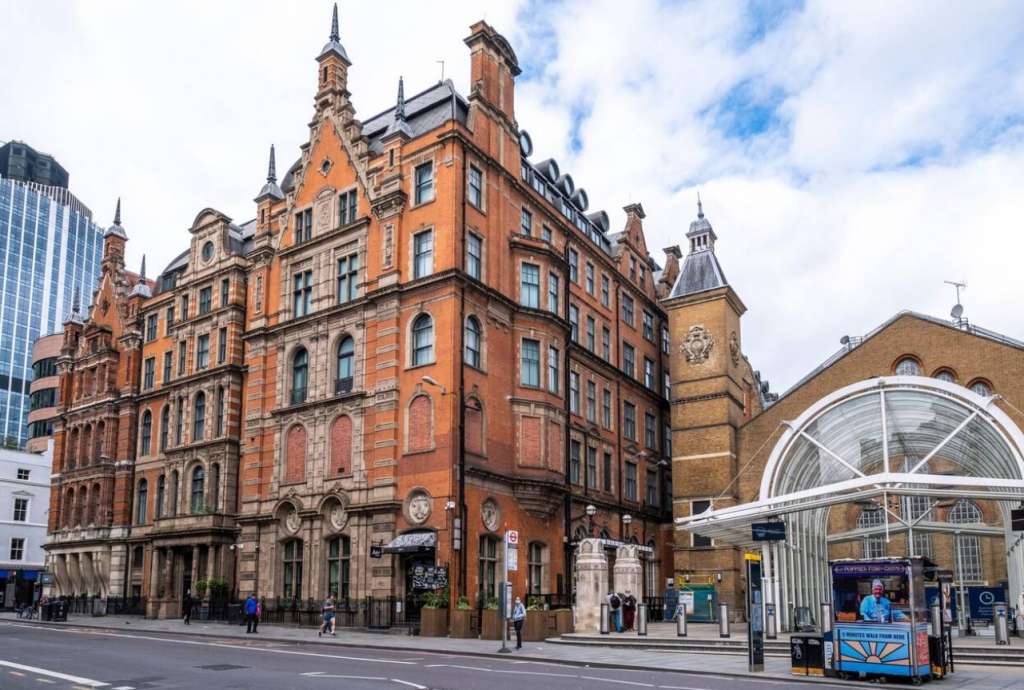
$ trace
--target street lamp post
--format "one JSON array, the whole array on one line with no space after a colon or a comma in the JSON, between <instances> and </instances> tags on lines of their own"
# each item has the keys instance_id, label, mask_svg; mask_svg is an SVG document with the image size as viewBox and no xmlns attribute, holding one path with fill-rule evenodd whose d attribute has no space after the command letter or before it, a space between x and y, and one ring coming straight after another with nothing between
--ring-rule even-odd
<instances>
[{"instance_id":1,"label":"street lamp post","mask_svg":"<svg viewBox=\"0 0 1024 690\"><path fill-rule=\"evenodd\" d=\"M623 532L623 542L628 542L631 533L630 526L633 518L630 514L626 514L622 516L622 522L624 527Z\"/></svg>"},{"instance_id":2,"label":"street lamp post","mask_svg":"<svg viewBox=\"0 0 1024 690\"><path fill-rule=\"evenodd\" d=\"M588 518L589 523L588 526L588 533L591 538L594 536L594 516L596 515L597 509L593 504L588 504L585 509L585 512Z\"/></svg>"}]
</instances>

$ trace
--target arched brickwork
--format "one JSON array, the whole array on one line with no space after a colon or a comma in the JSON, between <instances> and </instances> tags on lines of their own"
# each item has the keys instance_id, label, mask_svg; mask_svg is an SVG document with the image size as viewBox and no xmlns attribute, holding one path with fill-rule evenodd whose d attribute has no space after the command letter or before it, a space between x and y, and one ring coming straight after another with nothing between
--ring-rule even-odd
<instances>
[{"instance_id":1,"label":"arched brickwork","mask_svg":"<svg viewBox=\"0 0 1024 690\"><path fill-rule=\"evenodd\" d=\"M289 429L286 436L284 476L283 481L288 483L304 481L305 476L307 435L304 427L297 424Z\"/></svg>"},{"instance_id":2,"label":"arched brickwork","mask_svg":"<svg viewBox=\"0 0 1024 690\"><path fill-rule=\"evenodd\" d=\"M331 448L330 455L330 474L334 476L352 472L352 456L353 428L351 418L346 415L341 415L334 421L331 428L330 439Z\"/></svg>"},{"instance_id":3,"label":"arched brickwork","mask_svg":"<svg viewBox=\"0 0 1024 690\"><path fill-rule=\"evenodd\" d=\"M429 396L422 394L413 398L409 405L408 416L408 452L413 453L427 451L433 449L432 408L432 402Z\"/></svg>"}]
</instances>

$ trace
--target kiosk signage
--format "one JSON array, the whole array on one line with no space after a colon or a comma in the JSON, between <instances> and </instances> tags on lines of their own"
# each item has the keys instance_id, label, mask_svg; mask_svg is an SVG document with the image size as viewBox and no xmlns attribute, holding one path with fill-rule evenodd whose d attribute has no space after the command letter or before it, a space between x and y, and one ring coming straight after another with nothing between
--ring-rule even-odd
<instances>
[{"instance_id":1,"label":"kiosk signage","mask_svg":"<svg viewBox=\"0 0 1024 690\"><path fill-rule=\"evenodd\" d=\"M770 522L766 523L755 523L751 524L753 541L784 541L786 537L786 526L784 522Z\"/></svg>"},{"instance_id":2,"label":"kiosk signage","mask_svg":"<svg viewBox=\"0 0 1024 690\"><path fill-rule=\"evenodd\" d=\"M764 630L763 597L762 564L758 555L749 553L745 555L747 566L748 655L748 670L752 672L764 672Z\"/></svg>"}]
</instances>

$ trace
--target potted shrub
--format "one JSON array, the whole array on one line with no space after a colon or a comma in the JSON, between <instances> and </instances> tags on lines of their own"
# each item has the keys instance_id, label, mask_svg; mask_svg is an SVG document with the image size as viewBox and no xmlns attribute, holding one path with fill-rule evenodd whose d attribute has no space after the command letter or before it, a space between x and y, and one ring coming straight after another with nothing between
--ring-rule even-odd
<instances>
[{"instance_id":1,"label":"potted shrub","mask_svg":"<svg viewBox=\"0 0 1024 690\"><path fill-rule=\"evenodd\" d=\"M538 597L530 597L526 612L526 617L523 628L523 639L527 641L542 641L556 632L553 613L544 610L542 598Z\"/></svg>"},{"instance_id":2,"label":"potted shrub","mask_svg":"<svg viewBox=\"0 0 1024 690\"><path fill-rule=\"evenodd\" d=\"M448 593L446 589L438 592L430 592L425 595L421 613L421 636L442 637L447 635L448 629Z\"/></svg>"},{"instance_id":3,"label":"potted shrub","mask_svg":"<svg viewBox=\"0 0 1024 690\"><path fill-rule=\"evenodd\" d=\"M485 600L481 616L481 639L493 640L497 640L501 639L501 626L502 622L499 616L498 603L498 598L492 596Z\"/></svg>"},{"instance_id":4,"label":"potted shrub","mask_svg":"<svg viewBox=\"0 0 1024 690\"><path fill-rule=\"evenodd\" d=\"M475 637L476 634L473 623L473 612L467 597L461 596L457 601L454 609L450 610L450 637L463 639L468 638Z\"/></svg>"},{"instance_id":5,"label":"potted shrub","mask_svg":"<svg viewBox=\"0 0 1024 690\"><path fill-rule=\"evenodd\" d=\"M556 630L558 635L562 635L574 632L574 619L573 610L569 608L553 609L552 613L555 617Z\"/></svg>"}]
</instances>

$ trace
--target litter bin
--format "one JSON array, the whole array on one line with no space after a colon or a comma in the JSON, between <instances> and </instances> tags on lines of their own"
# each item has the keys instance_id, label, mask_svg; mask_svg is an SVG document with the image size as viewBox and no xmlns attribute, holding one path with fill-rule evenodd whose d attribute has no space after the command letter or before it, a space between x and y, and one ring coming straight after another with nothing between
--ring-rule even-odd
<instances>
[{"instance_id":1,"label":"litter bin","mask_svg":"<svg viewBox=\"0 0 1024 690\"><path fill-rule=\"evenodd\" d=\"M791 661L791 674L808 676L824 676L823 638L820 633L793 633L790 639Z\"/></svg>"},{"instance_id":2,"label":"litter bin","mask_svg":"<svg viewBox=\"0 0 1024 690\"><path fill-rule=\"evenodd\" d=\"M44 621L52 621L52 610L53 602L47 602L40 606L40 619Z\"/></svg>"}]
</instances>

